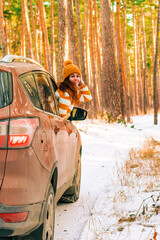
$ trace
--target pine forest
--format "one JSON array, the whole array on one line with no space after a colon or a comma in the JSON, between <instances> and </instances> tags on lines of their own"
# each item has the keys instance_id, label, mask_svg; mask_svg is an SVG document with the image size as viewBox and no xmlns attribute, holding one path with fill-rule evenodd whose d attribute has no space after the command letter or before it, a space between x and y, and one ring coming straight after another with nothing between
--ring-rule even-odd
<instances>
[{"instance_id":1,"label":"pine forest","mask_svg":"<svg viewBox=\"0 0 160 240\"><path fill-rule=\"evenodd\" d=\"M19 55L28 57L38 61L49 72L53 75L57 83L62 80L62 73L65 60L70 59L81 69L83 79L91 91L93 100L85 105L89 113L90 118L104 118L110 121L118 119L130 121L130 116L154 112L154 123L157 124L158 107L160 103L159 48L159 30L160 8L160 0L73 0L0 0L0 58L6 55Z\"/></svg>"}]
</instances>

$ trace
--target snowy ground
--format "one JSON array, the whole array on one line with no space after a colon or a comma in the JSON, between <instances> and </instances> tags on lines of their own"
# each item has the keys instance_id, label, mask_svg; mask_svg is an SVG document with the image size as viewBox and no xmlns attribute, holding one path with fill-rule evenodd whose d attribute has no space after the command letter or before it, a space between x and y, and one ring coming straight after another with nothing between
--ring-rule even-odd
<instances>
[{"instance_id":1,"label":"snowy ground","mask_svg":"<svg viewBox=\"0 0 160 240\"><path fill-rule=\"evenodd\" d=\"M146 215L138 217L136 221L132 222L125 222L119 223L118 221L120 217L129 216L129 214L137 212L143 200L149 197L147 204L152 204L151 194L150 192L137 194L137 189L122 188L118 177L117 176L117 167L115 166L122 164L128 153L129 149L141 147L145 139L151 137L151 136L160 141L160 123L156 126L153 125L153 115L148 115L144 116L132 117L132 123L127 125L114 123L115 124L108 124L104 122L89 120L77 123L76 124L81 133L83 144L82 171L82 176L80 198L76 203L68 204L58 204L56 211L55 240L97 240L101 239L106 240L139 240L147 240L152 239L156 240L160 239L160 212L158 215L154 214L150 219ZM154 194L155 199L159 193L155 191Z\"/></svg>"}]
</instances>

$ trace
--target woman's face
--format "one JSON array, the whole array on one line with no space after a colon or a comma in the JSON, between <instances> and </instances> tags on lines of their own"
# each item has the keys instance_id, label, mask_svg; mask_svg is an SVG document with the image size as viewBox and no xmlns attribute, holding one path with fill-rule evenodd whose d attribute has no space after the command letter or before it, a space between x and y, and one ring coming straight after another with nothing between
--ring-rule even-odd
<instances>
[{"instance_id":1,"label":"woman's face","mask_svg":"<svg viewBox=\"0 0 160 240\"><path fill-rule=\"evenodd\" d=\"M76 84L77 87L80 82L80 74L78 73L74 73L69 76L69 79L72 83Z\"/></svg>"}]
</instances>

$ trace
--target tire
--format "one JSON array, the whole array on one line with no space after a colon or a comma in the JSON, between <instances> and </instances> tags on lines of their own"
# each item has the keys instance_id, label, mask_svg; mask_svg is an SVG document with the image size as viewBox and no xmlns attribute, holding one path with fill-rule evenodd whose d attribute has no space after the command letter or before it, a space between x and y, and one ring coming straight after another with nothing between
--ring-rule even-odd
<instances>
[{"instance_id":1,"label":"tire","mask_svg":"<svg viewBox=\"0 0 160 240\"><path fill-rule=\"evenodd\" d=\"M54 197L54 193L52 185L50 185L47 196L46 201L44 212L43 221L43 227L42 240L54 240L54 233L55 217L55 208Z\"/></svg>"},{"instance_id":2,"label":"tire","mask_svg":"<svg viewBox=\"0 0 160 240\"><path fill-rule=\"evenodd\" d=\"M60 201L63 202L69 203L77 201L79 198L80 191L81 177L81 156L79 152L77 164L76 171L74 176L73 185L71 188L67 189L63 196L62 197Z\"/></svg>"}]
</instances>

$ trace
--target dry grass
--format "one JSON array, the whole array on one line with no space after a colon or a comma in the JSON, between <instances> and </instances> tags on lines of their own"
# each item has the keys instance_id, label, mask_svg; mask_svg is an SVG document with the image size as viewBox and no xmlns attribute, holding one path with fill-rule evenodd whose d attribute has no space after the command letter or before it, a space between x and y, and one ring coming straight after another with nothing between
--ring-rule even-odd
<instances>
[{"instance_id":1,"label":"dry grass","mask_svg":"<svg viewBox=\"0 0 160 240\"><path fill-rule=\"evenodd\" d=\"M154 188L158 188L159 187L160 177L160 142L157 141L152 138L145 141L144 144L141 149L131 149L129 152L127 160L124 163L119 169L118 167L118 176L122 186L128 186L135 187L146 188L146 191L150 191Z\"/></svg>"}]
</instances>

